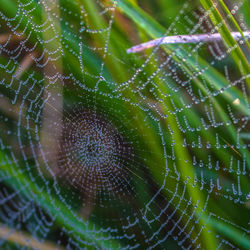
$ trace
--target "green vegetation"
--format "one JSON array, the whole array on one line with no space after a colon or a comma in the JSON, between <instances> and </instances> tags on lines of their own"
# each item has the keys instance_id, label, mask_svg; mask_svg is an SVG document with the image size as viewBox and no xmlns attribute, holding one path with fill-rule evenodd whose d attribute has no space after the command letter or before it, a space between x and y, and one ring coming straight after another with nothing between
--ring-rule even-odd
<instances>
[{"instance_id":1,"label":"green vegetation","mask_svg":"<svg viewBox=\"0 0 250 250\"><path fill-rule=\"evenodd\" d=\"M161 0L153 1L119 0L103 1L83 0L59 0L50 5L47 0L42 4L35 0L0 0L0 119L0 164L1 188L6 190L13 203L19 204L22 199L40 208L53 222L47 234L38 233L37 237L56 245L60 234L64 235L61 246L65 248L69 240L77 242L75 248L94 247L115 249L137 244L141 247L154 246L173 228L173 236L159 245L163 249L191 246L214 250L220 244L226 249L229 243L241 248L250 249L247 196L250 192L249 182L250 159L248 150L249 136L246 123L250 113L247 92L249 84L249 43L245 37L243 46L231 36L231 30L243 32L239 19L244 17L244 23L249 26L250 18L245 10L249 4L245 1L239 5L238 16L231 14L231 1L221 1L215 6L212 0L190 1ZM48 170L51 162L58 160L42 154L44 125L50 118L44 116L44 110L74 119L71 113L75 106L80 106L101 114L116 127L125 139L132 144L134 157L125 158L125 170L130 177L130 183L119 186L127 200L117 197L95 198L90 217L84 219L80 214L84 198L79 190L65 182L54 170ZM206 13L208 13L205 24L201 22L194 34L201 33L214 27L221 34L222 42L212 51L211 44L162 45L158 48L149 49L137 54L127 54L126 50L136 44L168 35L188 34ZM16 229L19 219L7 223L2 220L6 207L13 211L17 209L0 198L0 223ZM32 235L28 225L35 223L34 217L21 221L18 229ZM138 223L129 231L123 231L126 225L133 222L133 216L138 217ZM61 121L55 119L52 123L61 128ZM174 232L175 228L183 229L185 235ZM17 48L24 41L25 49ZM153 222L148 226L144 217ZM169 218L169 224L159 230ZM132 239L122 236L135 235ZM19 193L11 198L11 193ZM155 231L158 236L152 238ZM158 198L153 198L158 191Z\"/></svg>"}]
</instances>

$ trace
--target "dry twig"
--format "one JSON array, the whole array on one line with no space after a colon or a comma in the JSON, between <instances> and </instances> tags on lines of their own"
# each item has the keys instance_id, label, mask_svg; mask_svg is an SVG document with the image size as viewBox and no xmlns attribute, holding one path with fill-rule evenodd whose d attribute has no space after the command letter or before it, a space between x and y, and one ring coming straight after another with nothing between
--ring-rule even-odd
<instances>
[{"instance_id":1,"label":"dry twig","mask_svg":"<svg viewBox=\"0 0 250 250\"><path fill-rule=\"evenodd\" d=\"M216 34L202 34L188 35L168 36L149 41L150 42L143 43L132 47L128 49L127 48L127 53L134 53L142 51L148 48L150 48L165 44L184 44L186 43L213 42L221 41L222 39L220 34L218 33L214 33ZM231 34L234 38L238 40L238 39L242 38L240 32L232 32ZM250 37L250 32L243 32L244 38L249 39Z\"/></svg>"}]
</instances>

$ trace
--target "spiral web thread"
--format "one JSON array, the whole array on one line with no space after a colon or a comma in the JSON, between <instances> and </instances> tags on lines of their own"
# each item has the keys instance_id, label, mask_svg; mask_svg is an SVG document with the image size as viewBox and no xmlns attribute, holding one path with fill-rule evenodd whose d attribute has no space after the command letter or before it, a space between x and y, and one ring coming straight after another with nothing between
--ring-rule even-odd
<instances>
[{"instance_id":1,"label":"spiral web thread","mask_svg":"<svg viewBox=\"0 0 250 250\"><path fill-rule=\"evenodd\" d=\"M92 246L96 248L187 248L202 248L215 246L219 248L237 248L241 243L245 248L249 242L249 223L246 219L249 207L248 166L248 139L246 134L249 117L246 77L233 68L230 53L237 48L227 48L220 42L177 45L167 53L159 46L144 54L126 55L126 48L114 49L113 39L117 38L117 44L122 43L125 38L117 36L117 23L130 22L118 12L119 1L21 1L11 1L12 13L4 6L0 8L1 27L0 60L0 136L1 171L0 212L1 247L7 249L20 246L39 248L78 249ZM215 28L211 23L207 12L199 6L191 11L192 3L186 1L164 35L178 35L180 27L188 34L215 32ZM239 17L242 30L248 30L240 11L245 1L237 1L230 9L232 14ZM218 228L224 225L244 239L240 244ZM221 84L209 80L210 66L218 70ZM238 43L243 50L247 50L244 38L239 38ZM200 62L205 53L209 54L207 62Z\"/></svg>"}]
</instances>

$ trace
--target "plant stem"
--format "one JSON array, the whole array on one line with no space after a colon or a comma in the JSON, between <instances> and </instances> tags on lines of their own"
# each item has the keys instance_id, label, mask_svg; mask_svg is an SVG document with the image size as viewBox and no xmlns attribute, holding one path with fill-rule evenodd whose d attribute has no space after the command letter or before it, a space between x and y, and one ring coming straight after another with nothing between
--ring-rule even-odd
<instances>
[{"instance_id":1,"label":"plant stem","mask_svg":"<svg viewBox=\"0 0 250 250\"><path fill-rule=\"evenodd\" d=\"M187 35L169 36L163 37L149 41L150 42L143 43L132 47L127 50L127 53L134 53L139 52L148 48L150 48L164 44L174 44L197 43L204 42L202 43L209 42L214 42L221 41L222 39L220 34L219 33L216 33L212 34L203 34ZM232 32L231 34L234 38L238 40L243 36L240 32ZM244 36L249 39L250 37L250 33L248 30L247 32L243 32Z\"/></svg>"}]
</instances>

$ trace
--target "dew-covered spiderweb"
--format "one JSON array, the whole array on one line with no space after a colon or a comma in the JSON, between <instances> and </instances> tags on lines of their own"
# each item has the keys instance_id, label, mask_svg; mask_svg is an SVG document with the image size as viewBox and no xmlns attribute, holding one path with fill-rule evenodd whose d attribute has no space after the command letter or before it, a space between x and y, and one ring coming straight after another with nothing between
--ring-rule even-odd
<instances>
[{"instance_id":1,"label":"dew-covered spiderweb","mask_svg":"<svg viewBox=\"0 0 250 250\"><path fill-rule=\"evenodd\" d=\"M198 34L216 33L226 24L228 29L234 31L247 31L249 24L247 13L248 1L224 1L227 11L222 1L200 1L215 3L207 9L198 1L169 1L169 10L163 1L138 1L121 0L116 1L94 0L0 0L0 11L0 240L0 249L105 249L109 248L120 249L194 249L198 248L213 249L250 248L249 223L250 193L249 182L249 134L248 130L249 108L248 98L249 70L249 42L243 37L232 43L221 41L205 43L164 45L133 54L127 54L126 50L132 46L163 35ZM221 11L216 25L209 14Z\"/></svg>"}]
</instances>

